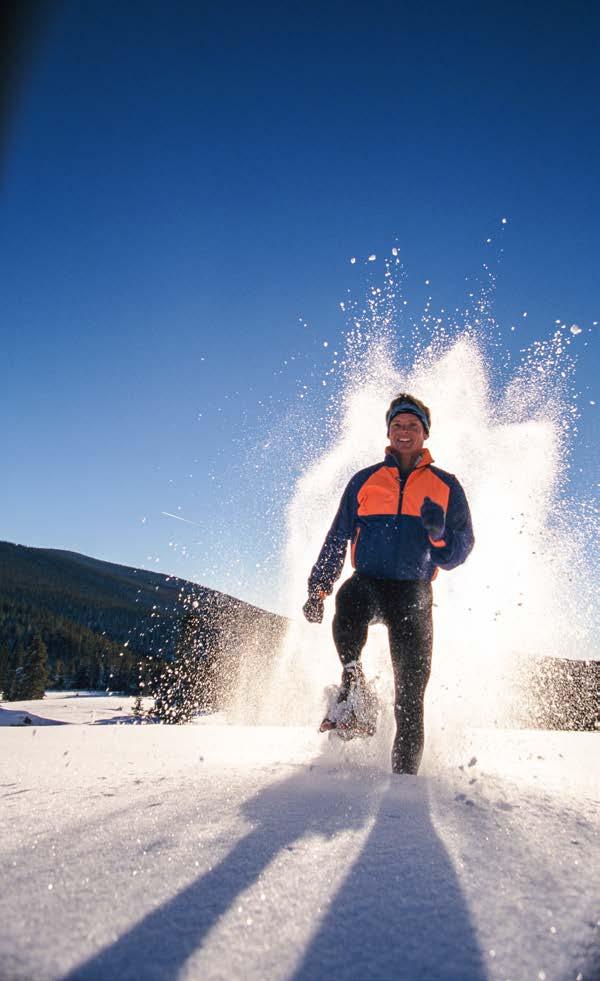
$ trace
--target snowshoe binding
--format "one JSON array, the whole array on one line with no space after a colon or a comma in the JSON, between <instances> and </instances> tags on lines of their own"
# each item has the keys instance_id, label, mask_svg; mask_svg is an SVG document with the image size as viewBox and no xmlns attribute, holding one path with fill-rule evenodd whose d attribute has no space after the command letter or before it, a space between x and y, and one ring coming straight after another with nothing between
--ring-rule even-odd
<instances>
[{"instance_id":1,"label":"snowshoe binding","mask_svg":"<svg viewBox=\"0 0 600 981\"><path fill-rule=\"evenodd\" d=\"M344 666L340 688L333 686L328 690L329 706L327 713L320 726L319 732L333 731L341 739L348 740L358 737L367 737L375 734L378 711L378 700L373 686L366 681L361 666L356 661Z\"/></svg>"}]
</instances>

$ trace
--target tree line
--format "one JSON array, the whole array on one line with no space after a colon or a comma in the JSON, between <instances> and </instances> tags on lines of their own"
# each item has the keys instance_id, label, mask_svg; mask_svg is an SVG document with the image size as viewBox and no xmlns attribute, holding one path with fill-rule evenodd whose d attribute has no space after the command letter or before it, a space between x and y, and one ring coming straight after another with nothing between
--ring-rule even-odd
<instances>
[{"instance_id":1,"label":"tree line","mask_svg":"<svg viewBox=\"0 0 600 981\"><path fill-rule=\"evenodd\" d=\"M42 551L0 543L0 695L5 700L24 700L43 697L45 689L102 691L138 695L137 714L141 721L186 722L199 712L226 708L236 689L241 667L251 654L252 663L262 663L275 651L287 621L234 598L190 583L171 580L125 568L121 571L91 559L92 570L67 554L47 555Z\"/></svg>"},{"instance_id":2,"label":"tree line","mask_svg":"<svg viewBox=\"0 0 600 981\"><path fill-rule=\"evenodd\" d=\"M2 598L0 604L0 691L5 701L19 701L43 698L47 689L112 691L138 695L137 718L171 724L188 721L200 712L215 710L230 680L218 662L218 631L205 610L188 598L175 617L169 617L168 630L173 636L171 642L156 654L120 644L60 615L44 609ZM142 709L141 696L149 696L154 700L148 712Z\"/></svg>"},{"instance_id":3,"label":"tree line","mask_svg":"<svg viewBox=\"0 0 600 981\"><path fill-rule=\"evenodd\" d=\"M38 637L45 649L46 687L67 690L107 690L136 694L139 683L139 662L145 653L132 645L122 644L60 614L26 603L19 603L2 596L0 603L0 684L4 699L9 699L14 688L15 675Z\"/></svg>"}]
</instances>

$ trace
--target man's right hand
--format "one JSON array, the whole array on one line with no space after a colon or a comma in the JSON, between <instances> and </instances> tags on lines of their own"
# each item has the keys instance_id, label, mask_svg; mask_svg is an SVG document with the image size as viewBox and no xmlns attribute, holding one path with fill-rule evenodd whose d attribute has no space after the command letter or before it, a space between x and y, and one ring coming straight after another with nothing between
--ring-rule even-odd
<instances>
[{"instance_id":1,"label":"man's right hand","mask_svg":"<svg viewBox=\"0 0 600 981\"><path fill-rule=\"evenodd\" d=\"M308 622L313 623L322 623L324 612L324 594L320 592L313 594L309 594L309 598L303 607L303 613Z\"/></svg>"}]
</instances>

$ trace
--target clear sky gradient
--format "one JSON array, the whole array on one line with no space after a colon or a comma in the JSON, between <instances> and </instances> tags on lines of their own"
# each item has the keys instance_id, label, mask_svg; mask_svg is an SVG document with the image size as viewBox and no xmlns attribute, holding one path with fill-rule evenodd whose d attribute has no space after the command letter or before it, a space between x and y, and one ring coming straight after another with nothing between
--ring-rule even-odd
<instances>
[{"instance_id":1,"label":"clear sky gradient","mask_svg":"<svg viewBox=\"0 0 600 981\"><path fill-rule=\"evenodd\" d=\"M24 544L71 549L113 561L175 573L275 608L279 586L274 581L286 493L294 476L294 460L282 442L280 465L272 454L262 475L260 448L305 390L318 419L326 401L320 382L346 326L338 304L348 289L360 292L362 272L348 260L400 247L407 274L407 295L417 308L426 277L437 305L460 305L466 278L482 266L486 240L508 216L496 302L499 323L518 323L515 347L549 335L556 319L581 325L589 339L580 352L579 386L584 393L580 452L594 455L599 335L588 330L599 317L600 15L597 4L304 3L211 5L170 0L126 3L109 0L66 0L51 15L27 67L4 161L1 228L3 457L1 538Z\"/></svg>"}]
</instances>

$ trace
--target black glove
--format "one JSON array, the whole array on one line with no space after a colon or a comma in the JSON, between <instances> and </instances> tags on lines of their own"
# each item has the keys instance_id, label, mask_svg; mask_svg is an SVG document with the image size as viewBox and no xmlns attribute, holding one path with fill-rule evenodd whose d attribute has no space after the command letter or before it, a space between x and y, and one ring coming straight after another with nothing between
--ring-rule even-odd
<instances>
[{"instance_id":1,"label":"black glove","mask_svg":"<svg viewBox=\"0 0 600 981\"><path fill-rule=\"evenodd\" d=\"M426 496L420 510L420 514L423 525L432 540L436 541L443 538L445 529L445 513L443 508Z\"/></svg>"},{"instance_id":2,"label":"black glove","mask_svg":"<svg viewBox=\"0 0 600 981\"><path fill-rule=\"evenodd\" d=\"M308 600L303 607L303 613L308 622L313 623L322 623L324 612L324 604L325 594L321 591L310 591Z\"/></svg>"}]
</instances>

